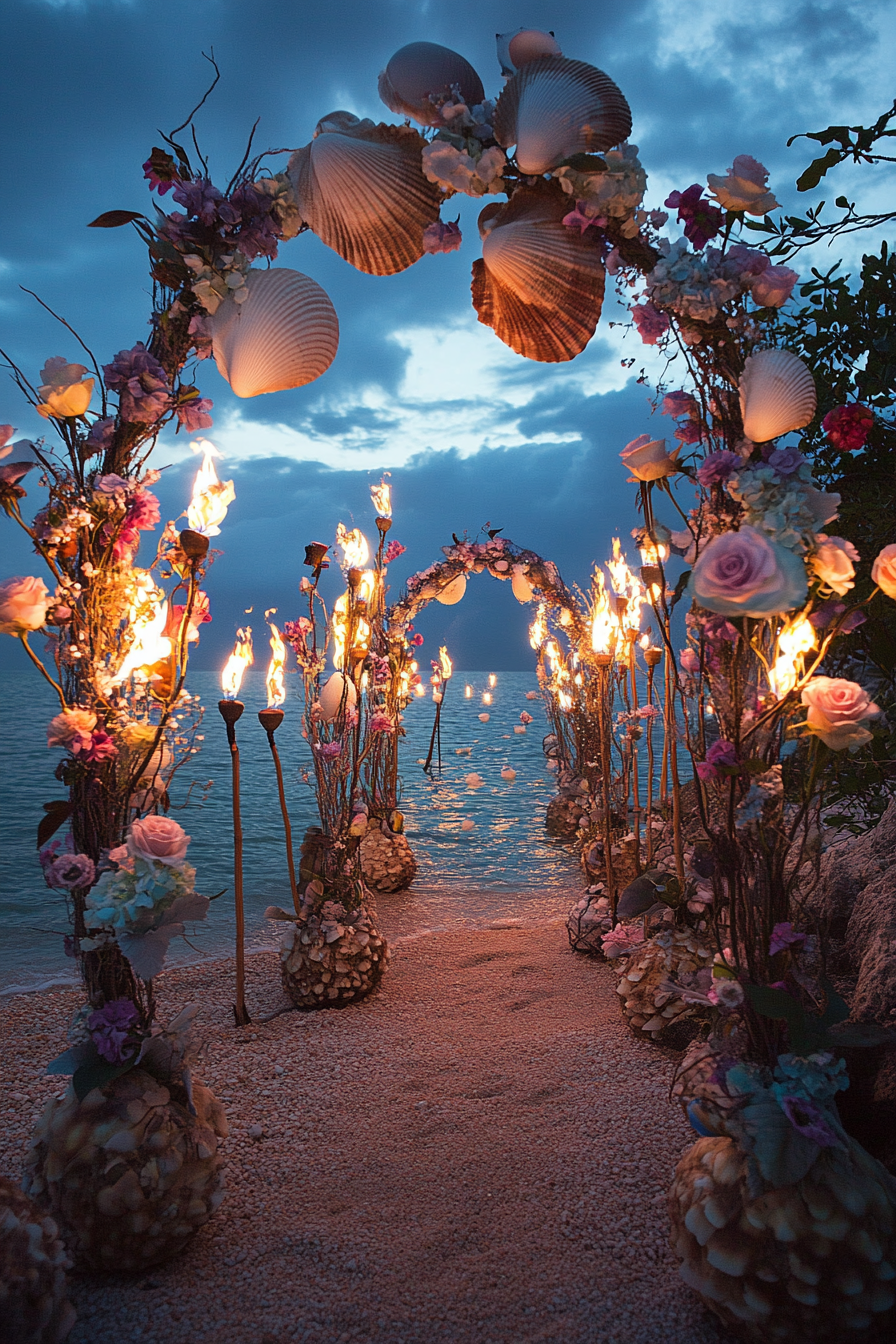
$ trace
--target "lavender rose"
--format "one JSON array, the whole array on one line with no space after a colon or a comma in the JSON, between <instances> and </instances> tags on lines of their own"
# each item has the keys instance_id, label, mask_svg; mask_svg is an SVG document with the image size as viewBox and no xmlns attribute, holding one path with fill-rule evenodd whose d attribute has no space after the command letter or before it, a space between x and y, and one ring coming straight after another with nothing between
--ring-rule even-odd
<instances>
[{"instance_id":1,"label":"lavender rose","mask_svg":"<svg viewBox=\"0 0 896 1344\"><path fill-rule=\"evenodd\" d=\"M710 541L701 553L694 566L688 588L691 597L701 606L722 615L763 618L789 611L803 603L807 593L807 578L804 564L799 556L748 525L739 530L723 533Z\"/></svg>"},{"instance_id":2,"label":"lavender rose","mask_svg":"<svg viewBox=\"0 0 896 1344\"><path fill-rule=\"evenodd\" d=\"M128 849L135 858L142 858L151 862L156 861L172 867L184 862L190 838L179 824L170 818L151 815L132 822L128 836Z\"/></svg>"}]
</instances>

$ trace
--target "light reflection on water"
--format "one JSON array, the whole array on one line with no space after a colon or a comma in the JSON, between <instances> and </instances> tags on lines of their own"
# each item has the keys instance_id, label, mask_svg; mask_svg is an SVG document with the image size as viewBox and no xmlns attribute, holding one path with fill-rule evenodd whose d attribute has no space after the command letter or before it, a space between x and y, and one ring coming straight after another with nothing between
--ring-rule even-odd
<instances>
[{"instance_id":1,"label":"light reflection on water","mask_svg":"<svg viewBox=\"0 0 896 1344\"><path fill-rule=\"evenodd\" d=\"M423 928L487 919L536 918L565 913L582 881L569 847L545 834L544 811L553 790L540 747L547 728L540 702L525 699L537 684L533 673L498 672L486 712L481 697L488 689L488 672L462 672L449 683L441 715L442 769L426 775L418 761L426 758L435 710L430 699L413 700L405 715L407 737L402 747L402 810L420 871L410 891L379 898L379 921L390 936L402 936ZM57 934L67 927L61 897L44 887L33 842L43 803L61 795L52 773L59 754L46 748L45 724L53 712L53 701L28 673L5 673L0 682L0 922L5 933L0 948L0 987L35 985L70 974ZM210 895L225 889L206 921L189 937L194 949L175 945L172 961L230 952L233 938L230 762L224 729L217 710L219 680L213 673L194 673L188 684L207 706L200 752L180 774L173 793L174 815L191 835L190 860L197 867L199 889ZM281 819L267 740L254 715L265 705L263 671L248 672L242 694L247 709L236 730L240 749L247 927L250 944L270 942L275 930L262 917L267 904L290 905ZM317 821L313 793L299 778L309 752L300 735L296 677L290 677L285 721L277 733L296 844L307 826ZM203 783L211 777L215 785L201 807L198 789L184 806L190 780ZM526 733L513 732L523 710L534 715ZM482 779L481 787L468 787L466 777L475 771ZM500 778L507 767L517 771L513 782ZM463 685L472 685L474 695L466 699Z\"/></svg>"}]
</instances>

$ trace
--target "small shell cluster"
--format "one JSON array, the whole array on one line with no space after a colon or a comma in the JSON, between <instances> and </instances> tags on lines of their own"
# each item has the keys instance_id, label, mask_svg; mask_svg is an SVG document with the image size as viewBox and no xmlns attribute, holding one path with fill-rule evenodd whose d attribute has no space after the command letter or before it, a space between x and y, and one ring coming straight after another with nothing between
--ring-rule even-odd
<instances>
[{"instance_id":1,"label":"small shell cluster","mask_svg":"<svg viewBox=\"0 0 896 1344\"><path fill-rule=\"evenodd\" d=\"M410 845L405 836L373 826L365 834L360 845L360 855L362 872L366 884L379 892L391 893L403 890L411 884L417 872L417 864Z\"/></svg>"},{"instance_id":2,"label":"small shell cluster","mask_svg":"<svg viewBox=\"0 0 896 1344\"><path fill-rule=\"evenodd\" d=\"M567 919L567 932L571 950L594 955L602 955L601 938L610 931L612 924L608 898L597 890L587 892L574 906Z\"/></svg>"},{"instance_id":3,"label":"small shell cluster","mask_svg":"<svg viewBox=\"0 0 896 1344\"><path fill-rule=\"evenodd\" d=\"M362 907L351 915L352 923L337 924L316 912L290 925L282 937L280 947L281 971L285 992L297 1007L307 1009L342 1006L360 1000L377 987L389 955L386 940L375 927L370 913Z\"/></svg>"},{"instance_id":4,"label":"small shell cluster","mask_svg":"<svg viewBox=\"0 0 896 1344\"><path fill-rule=\"evenodd\" d=\"M751 1195L747 1158L734 1140L725 1136L699 1139L679 1162L667 1201L672 1225L671 1244L683 1261L679 1273L737 1338L757 1344L842 1344L846 1340L863 1341L892 1339L896 1276L896 1184L883 1167L850 1138L846 1148L823 1148L808 1174L798 1183Z\"/></svg>"},{"instance_id":5,"label":"small shell cluster","mask_svg":"<svg viewBox=\"0 0 896 1344\"><path fill-rule=\"evenodd\" d=\"M71 1084L62 1098L53 1098L38 1120L26 1160L24 1186L27 1193L56 1220L77 1269L140 1272L174 1256L217 1209L224 1195L218 1139L226 1137L227 1123L222 1105L205 1086L193 1081L192 1093L195 1115L164 1086L155 1077L136 1067L78 1101Z\"/></svg>"},{"instance_id":6,"label":"small shell cluster","mask_svg":"<svg viewBox=\"0 0 896 1344\"><path fill-rule=\"evenodd\" d=\"M657 1040L672 1023L694 1014L693 1006L661 987L668 979L690 974L713 964L713 950L691 928L677 928L662 932L638 947L628 958L622 968L617 989L628 1025L636 1035L641 1035Z\"/></svg>"},{"instance_id":7,"label":"small shell cluster","mask_svg":"<svg viewBox=\"0 0 896 1344\"><path fill-rule=\"evenodd\" d=\"M8 1179L0 1177L0 1331L0 1337L18 1344L60 1344L68 1335L75 1321L75 1313L67 1297L66 1271L70 1266L54 1220L46 1216L18 1186Z\"/></svg>"}]
</instances>

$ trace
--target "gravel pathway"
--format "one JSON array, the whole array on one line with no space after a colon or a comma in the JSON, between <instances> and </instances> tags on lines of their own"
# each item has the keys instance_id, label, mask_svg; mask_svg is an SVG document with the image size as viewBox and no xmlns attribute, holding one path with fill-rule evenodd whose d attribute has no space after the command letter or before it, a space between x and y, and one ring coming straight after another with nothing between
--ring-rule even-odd
<instances>
[{"instance_id":1,"label":"gravel pathway","mask_svg":"<svg viewBox=\"0 0 896 1344\"><path fill-rule=\"evenodd\" d=\"M79 1316L70 1344L286 1344L443 1344L711 1344L721 1338L711 1318L681 1282L666 1243L665 1191L678 1155L694 1136L666 1098L673 1061L654 1047L634 1040L623 1028L610 969L569 952L561 919L524 927L511 923L419 933L396 940L387 979L373 999L342 1011L285 1015L238 1030L231 1025L231 967L221 961L169 972L158 981L162 1020L191 1000L204 1004L198 1023L206 1043L200 1074L226 1102L232 1133L226 1145L229 1193L220 1211L180 1261L137 1279L74 1278L70 1292ZM71 990L7 998L0 1007L4 1086L0 1098L0 1171L17 1176L32 1121L55 1085L41 1070L64 1043L65 1024L79 997ZM280 979L274 953L249 958L247 1002L256 1017L278 1005Z\"/></svg>"}]
</instances>

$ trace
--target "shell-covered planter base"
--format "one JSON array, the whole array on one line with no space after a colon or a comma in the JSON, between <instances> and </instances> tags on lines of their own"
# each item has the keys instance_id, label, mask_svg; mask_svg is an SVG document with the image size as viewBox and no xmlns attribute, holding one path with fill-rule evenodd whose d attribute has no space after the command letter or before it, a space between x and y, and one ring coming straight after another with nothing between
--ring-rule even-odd
<instances>
[{"instance_id":1,"label":"shell-covered planter base","mask_svg":"<svg viewBox=\"0 0 896 1344\"><path fill-rule=\"evenodd\" d=\"M386 832L378 826L372 826L360 842L360 858L363 877L366 884L378 892L388 894L403 890L411 884L417 872L417 864L410 845L404 834L390 831Z\"/></svg>"},{"instance_id":2,"label":"shell-covered planter base","mask_svg":"<svg viewBox=\"0 0 896 1344\"><path fill-rule=\"evenodd\" d=\"M571 950L597 956L602 956L601 938L612 928L612 920L606 895L602 889L597 892L588 892L583 895L570 912L566 925Z\"/></svg>"},{"instance_id":3,"label":"shell-covered planter base","mask_svg":"<svg viewBox=\"0 0 896 1344\"><path fill-rule=\"evenodd\" d=\"M308 1009L340 1007L359 1001L375 989L380 981L389 953L386 941L376 928L370 912L363 907L351 915L353 922L340 923L322 914L312 914L291 924L282 937L280 947L281 971L285 992L297 1008Z\"/></svg>"},{"instance_id":4,"label":"shell-covered planter base","mask_svg":"<svg viewBox=\"0 0 896 1344\"><path fill-rule=\"evenodd\" d=\"M714 954L708 942L690 928L677 928L665 931L639 945L620 969L620 978L617 989L627 1024L636 1035L656 1040L674 1023L694 1014L694 1007L680 997L660 988L665 981L685 976L712 965Z\"/></svg>"},{"instance_id":5,"label":"shell-covered planter base","mask_svg":"<svg viewBox=\"0 0 896 1344\"><path fill-rule=\"evenodd\" d=\"M25 1191L56 1220L77 1269L140 1272L174 1257L216 1210L224 1196L218 1139L227 1136L227 1124L223 1107L207 1088L194 1081L192 1089L196 1115L190 1113L184 1091L176 1087L177 1096L150 1074L136 1067L78 1101L71 1084L62 1099L52 1099L37 1122L25 1166Z\"/></svg>"},{"instance_id":6,"label":"shell-covered planter base","mask_svg":"<svg viewBox=\"0 0 896 1344\"><path fill-rule=\"evenodd\" d=\"M578 833L580 820L586 811L579 797L559 793L547 805L545 820L545 826L548 834L573 840Z\"/></svg>"},{"instance_id":7,"label":"shell-covered planter base","mask_svg":"<svg viewBox=\"0 0 896 1344\"><path fill-rule=\"evenodd\" d=\"M60 1344L68 1335L75 1321L75 1312L67 1298L66 1271L70 1264L55 1223L13 1182L0 1176L0 1338L15 1344Z\"/></svg>"},{"instance_id":8,"label":"shell-covered planter base","mask_svg":"<svg viewBox=\"0 0 896 1344\"><path fill-rule=\"evenodd\" d=\"M867 1344L894 1339L896 1294L896 1185L882 1166L851 1139L846 1149L824 1148L803 1180L754 1197L750 1194L747 1157L731 1137L701 1138L679 1161L668 1200L672 1228L671 1243L683 1261L679 1273L737 1338L753 1344Z\"/></svg>"}]
</instances>

